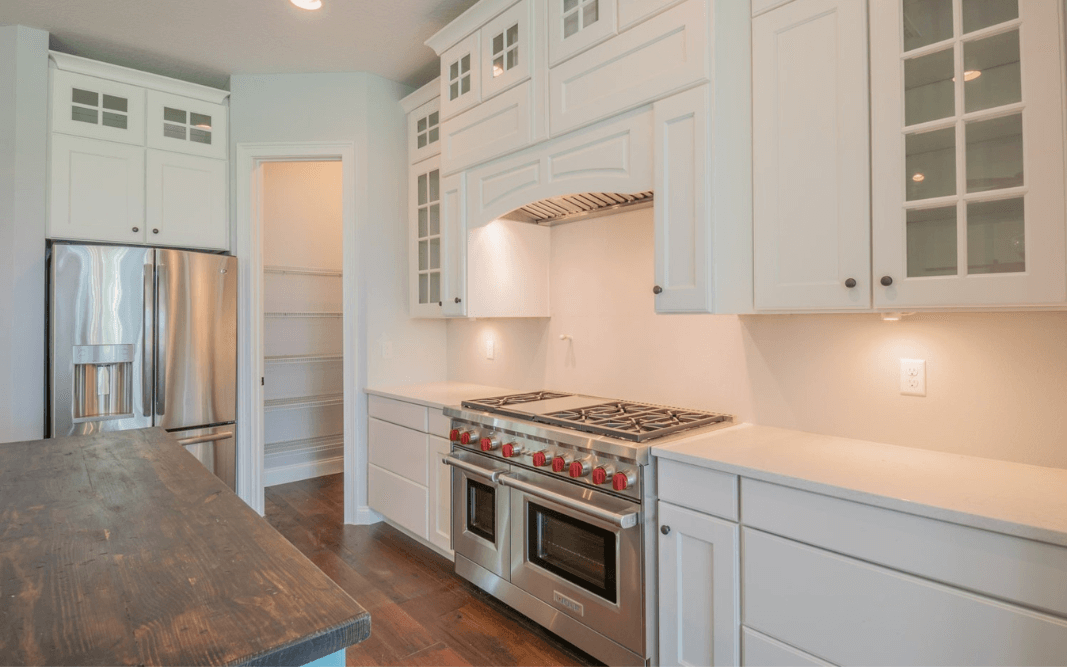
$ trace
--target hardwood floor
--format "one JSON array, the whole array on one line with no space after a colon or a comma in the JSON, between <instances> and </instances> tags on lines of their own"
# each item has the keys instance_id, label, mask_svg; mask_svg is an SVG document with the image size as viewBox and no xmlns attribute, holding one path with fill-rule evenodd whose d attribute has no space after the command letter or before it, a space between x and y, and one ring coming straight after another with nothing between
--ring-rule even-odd
<instances>
[{"instance_id":1,"label":"hardwood floor","mask_svg":"<svg viewBox=\"0 0 1067 667\"><path fill-rule=\"evenodd\" d=\"M600 663L454 574L452 562L385 523L368 526L343 526L343 478L340 474L266 488L266 518L275 528L371 613L371 638L347 651L347 665L487 665L595 665Z\"/></svg>"}]
</instances>

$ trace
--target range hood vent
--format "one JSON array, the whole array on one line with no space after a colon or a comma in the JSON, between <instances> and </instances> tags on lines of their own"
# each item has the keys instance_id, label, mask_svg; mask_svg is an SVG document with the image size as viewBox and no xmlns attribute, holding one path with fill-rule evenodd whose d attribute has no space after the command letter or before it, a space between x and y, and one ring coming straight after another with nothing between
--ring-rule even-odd
<instances>
[{"instance_id":1,"label":"range hood vent","mask_svg":"<svg viewBox=\"0 0 1067 667\"><path fill-rule=\"evenodd\" d=\"M652 206L654 198L653 190L631 194L593 192L554 197L545 199L525 205L502 217L506 219L550 226L614 213L622 209Z\"/></svg>"}]
</instances>

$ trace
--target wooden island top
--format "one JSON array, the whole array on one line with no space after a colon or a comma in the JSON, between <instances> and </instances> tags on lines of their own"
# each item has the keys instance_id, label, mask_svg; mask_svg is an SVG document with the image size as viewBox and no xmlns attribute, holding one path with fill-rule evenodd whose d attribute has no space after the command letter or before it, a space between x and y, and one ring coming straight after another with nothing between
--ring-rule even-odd
<instances>
[{"instance_id":1,"label":"wooden island top","mask_svg":"<svg viewBox=\"0 0 1067 667\"><path fill-rule=\"evenodd\" d=\"M334 653L370 636L370 615L161 428L0 445L0 665L300 665Z\"/></svg>"}]
</instances>

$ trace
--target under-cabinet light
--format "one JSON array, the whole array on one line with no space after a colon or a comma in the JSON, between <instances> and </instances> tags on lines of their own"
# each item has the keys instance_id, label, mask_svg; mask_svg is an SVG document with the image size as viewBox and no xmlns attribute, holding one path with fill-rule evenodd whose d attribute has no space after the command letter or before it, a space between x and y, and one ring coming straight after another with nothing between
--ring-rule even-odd
<instances>
[{"instance_id":1,"label":"under-cabinet light","mask_svg":"<svg viewBox=\"0 0 1067 667\"><path fill-rule=\"evenodd\" d=\"M925 180L925 176L921 173L917 173L912 176L912 180L915 182L921 182Z\"/></svg>"},{"instance_id":2,"label":"under-cabinet light","mask_svg":"<svg viewBox=\"0 0 1067 667\"><path fill-rule=\"evenodd\" d=\"M307 10L316 10L322 8L322 0L289 0L293 5L299 8Z\"/></svg>"},{"instance_id":3,"label":"under-cabinet light","mask_svg":"<svg viewBox=\"0 0 1067 667\"><path fill-rule=\"evenodd\" d=\"M888 322L894 322L899 321L903 319L905 315L904 313L896 312L885 312L881 314L882 320Z\"/></svg>"}]
</instances>

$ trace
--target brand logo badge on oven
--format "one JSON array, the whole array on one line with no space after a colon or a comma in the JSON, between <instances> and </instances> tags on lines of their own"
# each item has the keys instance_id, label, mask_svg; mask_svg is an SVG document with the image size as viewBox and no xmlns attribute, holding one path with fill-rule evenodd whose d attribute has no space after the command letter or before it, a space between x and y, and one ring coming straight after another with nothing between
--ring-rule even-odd
<instances>
[{"instance_id":1,"label":"brand logo badge on oven","mask_svg":"<svg viewBox=\"0 0 1067 667\"><path fill-rule=\"evenodd\" d=\"M565 596L557 591L553 591L553 601L558 604L570 610L580 616L584 616L584 605L576 601Z\"/></svg>"}]
</instances>

